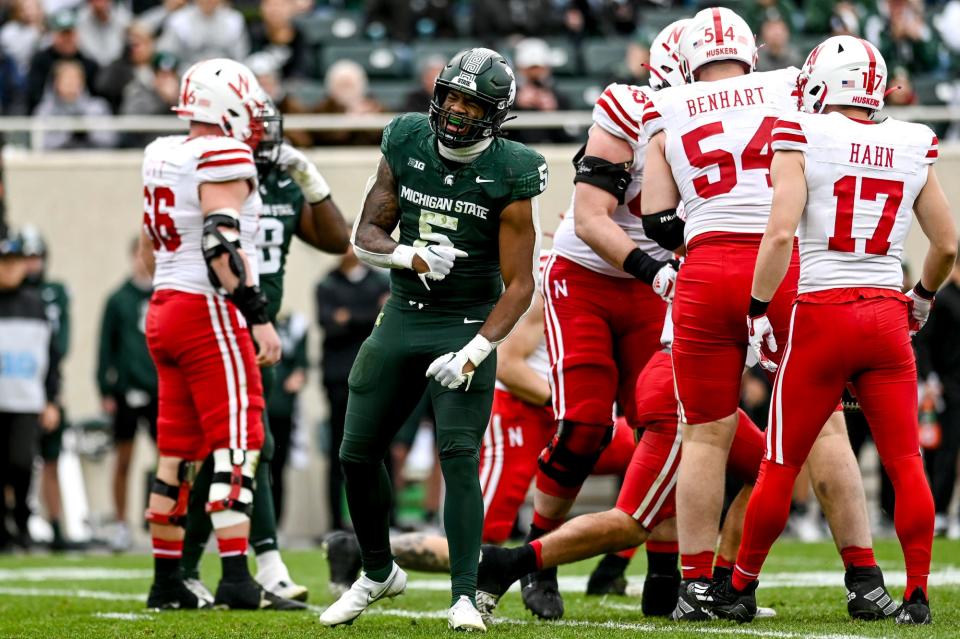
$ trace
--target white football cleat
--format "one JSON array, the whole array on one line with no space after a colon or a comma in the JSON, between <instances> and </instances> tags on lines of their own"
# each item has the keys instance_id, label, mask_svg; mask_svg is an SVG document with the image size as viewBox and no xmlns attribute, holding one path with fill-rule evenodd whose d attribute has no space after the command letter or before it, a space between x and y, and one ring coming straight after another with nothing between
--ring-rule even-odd
<instances>
[{"instance_id":1,"label":"white football cleat","mask_svg":"<svg viewBox=\"0 0 960 639\"><path fill-rule=\"evenodd\" d=\"M453 630L460 631L469 631L486 632L486 628L479 612L467 596L461 595L457 602L448 610L448 627Z\"/></svg>"},{"instance_id":2,"label":"white football cleat","mask_svg":"<svg viewBox=\"0 0 960 639\"><path fill-rule=\"evenodd\" d=\"M394 563L390 574L386 581L382 583L376 582L370 579L364 574L335 602L320 615L320 622L325 625L331 627L343 624L350 624L369 606L380 599L396 597L404 592L407 584L407 574Z\"/></svg>"},{"instance_id":3,"label":"white football cleat","mask_svg":"<svg viewBox=\"0 0 960 639\"><path fill-rule=\"evenodd\" d=\"M213 605L214 601L214 595L203 583L200 579L194 578L187 578L183 580L186 587L196 596L198 600L204 604L202 607L209 607Z\"/></svg>"},{"instance_id":4,"label":"white football cleat","mask_svg":"<svg viewBox=\"0 0 960 639\"><path fill-rule=\"evenodd\" d=\"M777 614L775 609L768 607L762 607L758 606L756 614L754 618L755 619L771 618L776 617Z\"/></svg>"},{"instance_id":5,"label":"white football cleat","mask_svg":"<svg viewBox=\"0 0 960 639\"><path fill-rule=\"evenodd\" d=\"M264 589L280 597L287 599L303 602L307 601L309 594L308 588L291 581L281 580L269 585L260 582Z\"/></svg>"}]
</instances>

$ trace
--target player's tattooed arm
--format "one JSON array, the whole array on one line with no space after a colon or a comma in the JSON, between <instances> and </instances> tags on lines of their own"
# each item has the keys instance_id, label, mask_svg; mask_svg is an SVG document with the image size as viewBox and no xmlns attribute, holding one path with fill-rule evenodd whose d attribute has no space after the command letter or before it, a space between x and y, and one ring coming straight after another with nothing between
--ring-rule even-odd
<instances>
[{"instance_id":1,"label":"player's tattooed arm","mask_svg":"<svg viewBox=\"0 0 960 639\"><path fill-rule=\"evenodd\" d=\"M334 254L341 254L345 253L350 242L350 235L349 228L342 213L330 196L312 205L304 201L299 227L296 232L297 236L308 244L321 251Z\"/></svg>"},{"instance_id":2,"label":"player's tattooed arm","mask_svg":"<svg viewBox=\"0 0 960 639\"><path fill-rule=\"evenodd\" d=\"M367 193L354 233L353 243L361 249L378 254L391 254L398 244L391 236L399 222L400 212L395 180L391 170L385 159L381 157L374 183Z\"/></svg>"},{"instance_id":3,"label":"player's tattooed arm","mask_svg":"<svg viewBox=\"0 0 960 639\"><path fill-rule=\"evenodd\" d=\"M446 538L436 535L430 535L423 533L410 533L397 536L391 539L391 549L395 561L401 568L426 572L444 573L449 571L449 552Z\"/></svg>"}]
</instances>

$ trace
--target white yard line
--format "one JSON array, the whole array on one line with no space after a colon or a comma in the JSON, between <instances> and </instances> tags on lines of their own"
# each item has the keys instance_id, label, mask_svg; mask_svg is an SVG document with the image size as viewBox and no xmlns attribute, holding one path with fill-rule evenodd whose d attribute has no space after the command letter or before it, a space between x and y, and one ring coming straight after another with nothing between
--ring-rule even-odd
<instances>
[{"instance_id":1,"label":"white yard line","mask_svg":"<svg viewBox=\"0 0 960 639\"><path fill-rule=\"evenodd\" d=\"M65 597L86 598L113 601L129 601L146 602L146 592L140 594L130 593L123 593L81 589L50 589L6 587L0 586L0 595L24 596L33 597Z\"/></svg>"},{"instance_id":2,"label":"white yard line","mask_svg":"<svg viewBox=\"0 0 960 639\"><path fill-rule=\"evenodd\" d=\"M139 621L156 619L156 615L145 613L121 612L95 612L92 616L97 618L113 620L130 621Z\"/></svg>"},{"instance_id":3,"label":"white yard line","mask_svg":"<svg viewBox=\"0 0 960 639\"><path fill-rule=\"evenodd\" d=\"M118 569L95 567L86 568L72 567L67 568L57 567L0 569L0 583L8 581L85 581L150 579L153 575L152 570L134 569Z\"/></svg>"}]
</instances>

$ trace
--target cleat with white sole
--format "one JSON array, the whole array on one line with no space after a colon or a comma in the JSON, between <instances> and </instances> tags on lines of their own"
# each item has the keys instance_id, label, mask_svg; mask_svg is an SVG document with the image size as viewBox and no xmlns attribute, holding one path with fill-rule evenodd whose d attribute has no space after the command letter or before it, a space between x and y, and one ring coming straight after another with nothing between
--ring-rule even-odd
<instances>
[{"instance_id":1,"label":"cleat with white sole","mask_svg":"<svg viewBox=\"0 0 960 639\"><path fill-rule=\"evenodd\" d=\"M203 607L209 607L213 605L214 601L214 595L203 583L200 579L194 578L185 578L183 581L185 586L196 596L198 600L204 603Z\"/></svg>"},{"instance_id":2,"label":"cleat with white sole","mask_svg":"<svg viewBox=\"0 0 960 639\"><path fill-rule=\"evenodd\" d=\"M262 585L265 590L285 599L302 602L306 602L309 595L309 591L307 587L297 584L291 581L281 580L271 583L265 583L258 578L257 581Z\"/></svg>"},{"instance_id":3,"label":"cleat with white sole","mask_svg":"<svg viewBox=\"0 0 960 639\"><path fill-rule=\"evenodd\" d=\"M777 616L777 613L775 609L770 607L764 607L758 606L756 612L755 619L773 618Z\"/></svg>"},{"instance_id":4,"label":"cleat with white sole","mask_svg":"<svg viewBox=\"0 0 960 639\"><path fill-rule=\"evenodd\" d=\"M486 627L480 613L467 596L461 595L457 602L450 608L447 615L449 628L456 631L481 632L486 632Z\"/></svg>"},{"instance_id":5,"label":"cleat with white sole","mask_svg":"<svg viewBox=\"0 0 960 639\"><path fill-rule=\"evenodd\" d=\"M390 575L384 583L374 582L363 573L342 596L322 613L320 617L320 623L330 627L346 624L350 624L373 603L381 599L395 597L402 594L405 590L407 582L407 574L394 563Z\"/></svg>"}]
</instances>

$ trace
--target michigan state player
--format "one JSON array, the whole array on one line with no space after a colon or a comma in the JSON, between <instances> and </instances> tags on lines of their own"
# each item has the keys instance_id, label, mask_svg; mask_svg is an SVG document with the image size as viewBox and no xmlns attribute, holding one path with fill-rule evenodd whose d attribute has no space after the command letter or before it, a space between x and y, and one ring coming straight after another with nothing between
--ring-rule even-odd
<instances>
[{"instance_id":1,"label":"michigan state player","mask_svg":"<svg viewBox=\"0 0 960 639\"><path fill-rule=\"evenodd\" d=\"M542 155L498 135L515 97L515 75L499 53L478 47L457 54L437 77L429 114L400 115L384 129L381 160L354 231L353 243L358 257L371 265L391 268L391 296L351 369L345 430L340 456L345 475L348 506L361 549L364 574L319 619L330 626L352 622L371 602L403 593L407 575L392 561L388 521L392 490L383 460L391 440L426 390L435 412L440 464L446 484L444 523L449 543L452 598L448 626L461 630L485 630L474 602L484 508L478 476L478 452L491 409L496 366L494 350L531 305L540 233L534 198L546 189L547 167ZM399 243L390 236L399 224Z\"/></svg>"},{"instance_id":2,"label":"michigan state player","mask_svg":"<svg viewBox=\"0 0 960 639\"><path fill-rule=\"evenodd\" d=\"M254 152L263 207L260 215L258 236L260 287L268 299L267 314L274 324L281 307L286 259L294 236L323 252L343 254L348 246L349 232L343 216L331 197L328 184L304 154L283 141L282 116L272 104L267 104L263 118L265 133ZM306 588L293 582L278 550L277 525L271 487L270 463L274 449L274 441L264 412L265 439L256 473L251 521L250 542L255 552L258 569L256 579L267 591L280 598L268 598L273 609L305 609L302 605L291 605L290 599L305 601L309 593ZM209 592L199 580L199 561L211 530L210 519L204 513L207 491L212 475L212 462L208 458L197 476L188 514L181 567L187 584L199 597L209 596ZM274 368L261 368L263 389L273 387Z\"/></svg>"}]
</instances>

